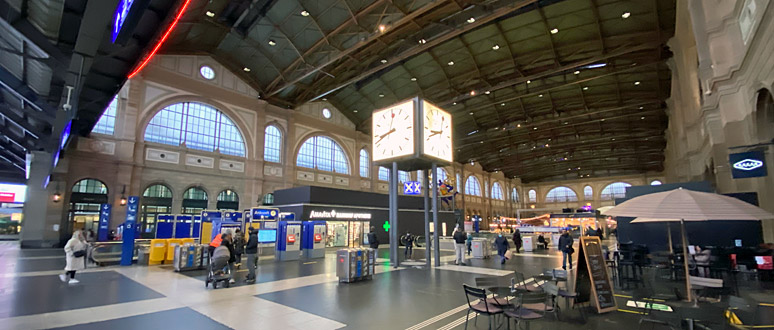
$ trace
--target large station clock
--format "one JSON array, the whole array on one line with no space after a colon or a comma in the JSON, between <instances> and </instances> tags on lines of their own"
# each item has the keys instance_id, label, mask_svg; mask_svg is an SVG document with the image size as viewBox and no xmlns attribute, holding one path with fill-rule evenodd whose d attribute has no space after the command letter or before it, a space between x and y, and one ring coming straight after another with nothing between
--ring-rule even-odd
<instances>
[{"instance_id":1,"label":"large station clock","mask_svg":"<svg viewBox=\"0 0 774 330\"><path fill-rule=\"evenodd\" d=\"M372 151L374 162L378 165L397 162L401 170L412 170L429 168L433 163L446 164L453 161L452 127L452 118L449 113L430 103L420 98L416 97L373 112L372 121Z\"/></svg>"}]
</instances>

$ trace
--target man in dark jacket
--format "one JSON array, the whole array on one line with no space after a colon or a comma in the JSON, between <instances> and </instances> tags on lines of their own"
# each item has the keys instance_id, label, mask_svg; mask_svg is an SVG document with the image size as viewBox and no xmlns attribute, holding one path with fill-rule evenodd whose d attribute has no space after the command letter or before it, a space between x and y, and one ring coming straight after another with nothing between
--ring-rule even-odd
<instances>
[{"instance_id":1,"label":"man in dark jacket","mask_svg":"<svg viewBox=\"0 0 774 330\"><path fill-rule=\"evenodd\" d=\"M245 240L244 233L238 228L234 232L233 240L233 244L235 256L235 261L238 269L241 265L242 260L241 257L244 252Z\"/></svg>"},{"instance_id":2,"label":"man in dark jacket","mask_svg":"<svg viewBox=\"0 0 774 330\"><path fill-rule=\"evenodd\" d=\"M522 245L521 237L519 229L516 229L513 234L512 241L513 239L516 250L516 253L519 253L519 251Z\"/></svg>"},{"instance_id":3,"label":"man in dark jacket","mask_svg":"<svg viewBox=\"0 0 774 330\"><path fill-rule=\"evenodd\" d=\"M258 242L257 231L254 227L249 227L248 231L249 235L247 243L245 247L245 253L247 256L247 262L248 274L245 282L251 283L255 282L255 271L257 267L257 252Z\"/></svg>"},{"instance_id":4,"label":"man in dark jacket","mask_svg":"<svg viewBox=\"0 0 774 330\"><path fill-rule=\"evenodd\" d=\"M380 243L375 232L375 227L371 225L370 230L370 231L367 235L370 248L374 249L378 249Z\"/></svg>"},{"instance_id":5,"label":"man in dark jacket","mask_svg":"<svg viewBox=\"0 0 774 330\"><path fill-rule=\"evenodd\" d=\"M467 265L464 262L464 255L466 239L467 239L465 232L459 227L457 227L453 235L453 238L455 242L455 264Z\"/></svg>"},{"instance_id":6,"label":"man in dark jacket","mask_svg":"<svg viewBox=\"0 0 774 330\"><path fill-rule=\"evenodd\" d=\"M413 245L415 238L410 232L406 232L402 239L406 247L404 254L406 259L407 260L411 258L413 254Z\"/></svg>"},{"instance_id":7,"label":"man in dark jacket","mask_svg":"<svg viewBox=\"0 0 774 330\"><path fill-rule=\"evenodd\" d=\"M570 269L572 269L572 254L573 238L570 236L569 231L565 231L559 238L558 247L561 252L562 250L563 259L563 263L562 261L563 266L562 268L566 270L567 260L569 255L570 263Z\"/></svg>"},{"instance_id":8,"label":"man in dark jacket","mask_svg":"<svg viewBox=\"0 0 774 330\"><path fill-rule=\"evenodd\" d=\"M503 236L502 232L500 232L495 240L495 245L497 249L497 252L501 259L501 264L505 263L506 259L505 255L509 248L509 244L507 238Z\"/></svg>"}]
</instances>

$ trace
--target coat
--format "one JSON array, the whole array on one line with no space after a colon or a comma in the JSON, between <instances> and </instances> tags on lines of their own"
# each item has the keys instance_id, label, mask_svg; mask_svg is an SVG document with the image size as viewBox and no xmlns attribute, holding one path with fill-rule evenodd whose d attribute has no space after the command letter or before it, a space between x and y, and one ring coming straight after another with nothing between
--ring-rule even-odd
<instances>
[{"instance_id":1,"label":"coat","mask_svg":"<svg viewBox=\"0 0 774 330\"><path fill-rule=\"evenodd\" d=\"M380 243L377 236L375 232L371 232L367 234L368 236L369 244L370 248L374 249L378 249Z\"/></svg>"},{"instance_id":2,"label":"coat","mask_svg":"<svg viewBox=\"0 0 774 330\"><path fill-rule=\"evenodd\" d=\"M246 243L242 232L239 232L234 234L233 248L235 254L243 254L245 249L245 245Z\"/></svg>"},{"instance_id":3,"label":"coat","mask_svg":"<svg viewBox=\"0 0 774 330\"><path fill-rule=\"evenodd\" d=\"M573 239L570 235L566 234L564 234L560 236L558 244L558 248L563 252L569 252L569 251L573 244Z\"/></svg>"},{"instance_id":4,"label":"coat","mask_svg":"<svg viewBox=\"0 0 774 330\"><path fill-rule=\"evenodd\" d=\"M495 247L496 245L498 255L505 255L506 251L509 249L509 245L508 240L506 237L502 236L498 236L495 240Z\"/></svg>"},{"instance_id":5,"label":"coat","mask_svg":"<svg viewBox=\"0 0 774 330\"><path fill-rule=\"evenodd\" d=\"M519 248L522 246L521 236L519 231L517 230L518 231L514 232L512 239L513 240L516 247Z\"/></svg>"},{"instance_id":6,"label":"coat","mask_svg":"<svg viewBox=\"0 0 774 330\"><path fill-rule=\"evenodd\" d=\"M75 251L84 250L87 248L87 244L82 240L81 235L81 231L79 230L74 232L72 237L65 245L64 249L66 256L66 264L65 271L76 271L85 269L85 256L75 258L73 254Z\"/></svg>"},{"instance_id":7,"label":"coat","mask_svg":"<svg viewBox=\"0 0 774 330\"><path fill-rule=\"evenodd\" d=\"M257 253L258 241L258 231L256 230L252 230L254 231L250 231L248 241L245 247L245 253L248 254L255 254Z\"/></svg>"},{"instance_id":8,"label":"coat","mask_svg":"<svg viewBox=\"0 0 774 330\"><path fill-rule=\"evenodd\" d=\"M453 235L453 238L456 244L465 244L466 242L467 237L465 233L462 231L455 231Z\"/></svg>"}]
</instances>

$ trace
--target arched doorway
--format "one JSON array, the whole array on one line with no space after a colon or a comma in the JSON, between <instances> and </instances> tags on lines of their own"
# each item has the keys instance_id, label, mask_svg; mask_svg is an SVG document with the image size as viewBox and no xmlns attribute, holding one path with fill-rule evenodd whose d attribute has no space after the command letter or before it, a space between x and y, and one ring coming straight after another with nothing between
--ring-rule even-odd
<instances>
[{"instance_id":1,"label":"arched doorway","mask_svg":"<svg viewBox=\"0 0 774 330\"><path fill-rule=\"evenodd\" d=\"M208 197L207 193L203 188L199 187L191 187L185 191L183 196L182 209L181 213L186 214L190 214L199 215L202 211L206 209L208 204Z\"/></svg>"},{"instance_id":2,"label":"arched doorway","mask_svg":"<svg viewBox=\"0 0 774 330\"><path fill-rule=\"evenodd\" d=\"M227 189L220 192L217 197L217 204L216 208L219 210L239 210L239 198L238 194L234 191L229 189Z\"/></svg>"},{"instance_id":3,"label":"arched doorway","mask_svg":"<svg viewBox=\"0 0 774 330\"><path fill-rule=\"evenodd\" d=\"M99 222L100 205L108 202L108 188L103 182L95 179L84 179L74 183L70 197L69 220L68 227L65 232L69 234L76 230L92 230L97 233Z\"/></svg>"},{"instance_id":4,"label":"arched doorway","mask_svg":"<svg viewBox=\"0 0 774 330\"><path fill-rule=\"evenodd\" d=\"M155 238L155 230L158 214L170 214L172 205L173 195L170 188L162 184L155 184L146 188L143 193L141 199L141 209L140 222L141 238Z\"/></svg>"}]
</instances>

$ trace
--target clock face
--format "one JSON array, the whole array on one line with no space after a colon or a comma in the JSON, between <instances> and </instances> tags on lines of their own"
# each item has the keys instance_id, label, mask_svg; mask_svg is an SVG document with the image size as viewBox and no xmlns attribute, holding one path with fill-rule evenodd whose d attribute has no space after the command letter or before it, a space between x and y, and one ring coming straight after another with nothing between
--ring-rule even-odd
<instances>
[{"instance_id":1,"label":"clock face","mask_svg":"<svg viewBox=\"0 0 774 330\"><path fill-rule=\"evenodd\" d=\"M385 109L374 112L372 120L372 137L373 155L374 161L378 161L410 155L414 154L414 101L410 100L403 103L395 105Z\"/></svg>"},{"instance_id":2,"label":"clock face","mask_svg":"<svg viewBox=\"0 0 774 330\"><path fill-rule=\"evenodd\" d=\"M452 123L450 114L431 104L423 100L423 132L422 136L423 140L423 154L446 161L452 162Z\"/></svg>"}]
</instances>

